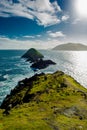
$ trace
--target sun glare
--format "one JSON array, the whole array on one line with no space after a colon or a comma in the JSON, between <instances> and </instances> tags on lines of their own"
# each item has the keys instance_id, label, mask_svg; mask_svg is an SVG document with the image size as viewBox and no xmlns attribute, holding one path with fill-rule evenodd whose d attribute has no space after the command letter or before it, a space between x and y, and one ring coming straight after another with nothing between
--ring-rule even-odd
<instances>
[{"instance_id":1,"label":"sun glare","mask_svg":"<svg viewBox=\"0 0 87 130\"><path fill-rule=\"evenodd\" d=\"M76 9L77 13L80 17L87 18L87 0L76 0Z\"/></svg>"}]
</instances>

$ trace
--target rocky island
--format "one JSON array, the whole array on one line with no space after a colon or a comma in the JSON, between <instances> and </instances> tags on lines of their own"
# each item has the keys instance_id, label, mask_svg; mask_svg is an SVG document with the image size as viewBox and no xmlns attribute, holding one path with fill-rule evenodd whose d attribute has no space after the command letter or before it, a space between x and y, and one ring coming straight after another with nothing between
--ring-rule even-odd
<instances>
[{"instance_id":1,"label":"rocky island","mask_svg":"<svg viewBox=\"0 0 87 130\"><path fill-rule=\"evenodd\" d=\"M44 57L40 52L33 48L29 49L26 53L25 51L25 55L24 53L22 57L23 58L27 59L27 61L34 62L36 62L40 59L44 58Z\"/></svg>"},{"instance_id":2,"label":"rocky island","mask_svg":"<svg viewBox=\"0 0 87 130\"><path fill-rule=\"evenodd\" d=\"M52 74L46 74L42 73L40 74L36 74L33 76L29 78L24 79L18 82L17 86L11 91L10 95L7 95L7 96L4 100L0 108L0 130L46 130L86 130L87 128L87 89L80 85L75 79L61 71L58 71Z\"/></svg>"},{"instance_id":3,"label":"rocky island","mask_svg":"<svg viewBox=\"0 0 87 130\"><path fill-rule=\"evenodd\" d=\"M56 63L51 60L43 60L44 57L40 52L33 48L30 49L21 57L27 59L27 61L31 61L29 62L33 64L30 66L32 69L32 70L37 71L39 68L39 70L42 69L46 68L50 65L55 65Z\"/></svg>"}]
</instances>

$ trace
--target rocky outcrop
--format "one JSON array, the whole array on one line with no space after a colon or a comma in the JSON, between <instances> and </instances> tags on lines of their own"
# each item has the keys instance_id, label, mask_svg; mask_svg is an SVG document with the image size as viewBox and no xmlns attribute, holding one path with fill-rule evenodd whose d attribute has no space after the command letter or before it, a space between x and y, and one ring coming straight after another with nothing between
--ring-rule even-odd
<instances>
[{"instance_id":1,"label":"rocky outcrop","mask_svg":"<svg viewBox=\"0 0 87 130\"><path fill-rule=\"evenodd\" d=\"M34 62L38 61L40 59L44 58L44 57L40 52L33 48L29 49L22 57L22 58L26 58L28 60L26 61Z\"/></svg>"},{"instance_id":2,"label":"rocky outcrop","mask_svg":"<svg viewBox=\"0 0 87 130\"><path fill-rule=\"evenodd\" d=\"M22 58L26 58L27 60L28 61L32 63L31 67L33 71L37 71L39 69L43 69L49 66L50 65L55 65L56 63L51 60L43 60L44 57L40 52L33 48L29 49L22 57Z\"/></svg>"},{"instance_id":3,"label":"rocky outcrop","mask_svg":"<svg viewBox=\"0 0 87 130\"><path fill-rule=\"evenodd\" d=\"M49 66L50 65L55 65L56 63L50 60L41 60L37 61L37 62L32 64L31 67L33 70L42 69L43 69Z\"/></svg>"}]
</instances>

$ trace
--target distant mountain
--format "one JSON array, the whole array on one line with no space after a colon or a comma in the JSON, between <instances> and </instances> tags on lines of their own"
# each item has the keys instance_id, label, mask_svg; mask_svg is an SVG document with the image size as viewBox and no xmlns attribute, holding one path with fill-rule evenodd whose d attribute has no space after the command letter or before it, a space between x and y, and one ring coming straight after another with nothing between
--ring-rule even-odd
<instances>
[{"instance_id":1,"label":"distant mountain","mask_svg":"<svg viewBox=\"0 0 87 130\"><path fill-rule=\"evenodd\" d=\"M58 50L71 51L86 51L87 50L87 46L82 44L76 43L69 43L65 44L59 45L52 49L54 50Z\"/></svg>"}]
</instances>

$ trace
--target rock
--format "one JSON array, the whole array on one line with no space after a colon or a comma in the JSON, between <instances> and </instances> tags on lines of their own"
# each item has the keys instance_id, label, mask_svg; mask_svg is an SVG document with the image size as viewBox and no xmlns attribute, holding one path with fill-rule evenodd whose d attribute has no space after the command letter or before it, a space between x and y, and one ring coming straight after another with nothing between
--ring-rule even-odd
<instances>
[{"instance_id":1,"label":"rock","mask_svg":"<svg viewBox=\"0 0 87 130\"><path fill-rule=\"evenodd\" d=\"M40 52L33 48L29 49L22 57L22 58L26 58L27 60L25 61L28 61L33 64L29 67L31 67L33 71L37 71L39 69L43 69L49 66L50 65L55 65L56 63L51 60L43 60L44 57Z\"/></svg>"},{"instance_id":2,"label":"rock","mask_svg":"<svg viewBox=\"0 0 87 130\"><path fill-rule=\"evenodd\" d=\"M63 114L69 117L73 116L74 115L78 115L79 111L77 108L78 107L72 106L74 107L66 108L63 112Z\"/></svg>"},{"instance_id":3,"label":"rock","mask_svg":"<svg viewBox=\"0 0 87 130\"><path fill-rule=\"evenodd\" d=\"M22 58L26 58L28 60L26 61L34 62L38 61L40 59L44 58L44 57L40 52L33 48L29 49L22 57Z\"/></svg>"},{"instance_id":4,"label":"rock","mask_svg":"<svg viewBox=\"0 0 87 130\"><path fill-rule=\"evenodd\" d=\"M55 65L56 63L51 60L42 60L42 59L38 61L31 65L31 68L33 68L33 70L36 69L43 69L49 66L50 65Z\"/></svg>"},{"instance_id":5,"label":"rock","mask_svg":"<svg viewBox=\"0 0 87 130\"><path fill-rule=\"evenodd\" d=\"M9 104L8 106L3 113L4 114L9 115L10 113L11 107L12 109L12 104Z\"/></svg>"}]
</instances>

